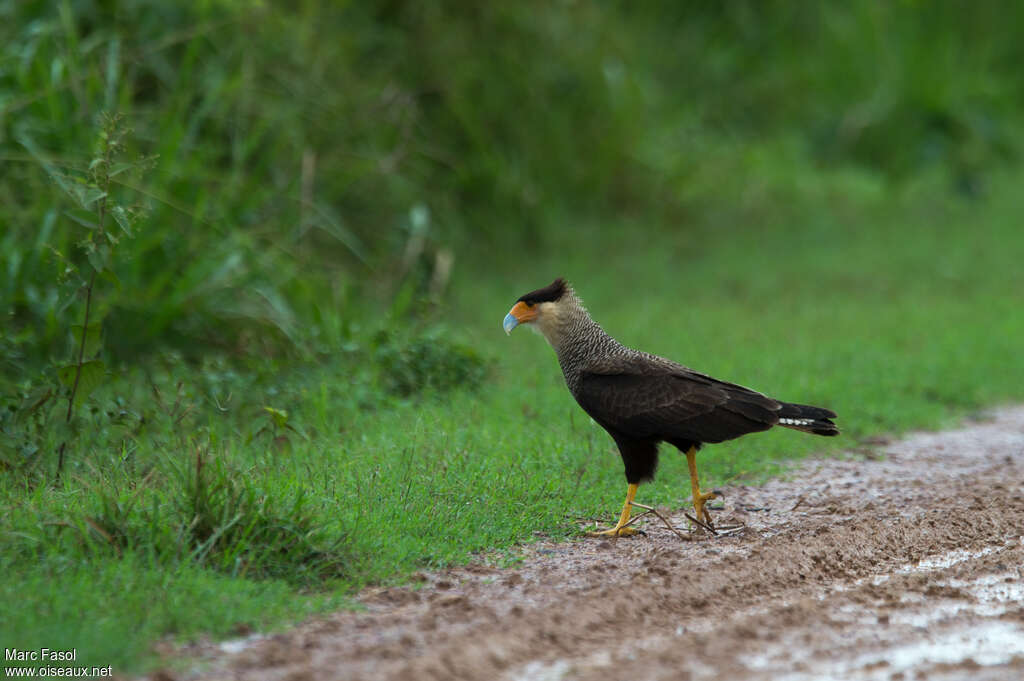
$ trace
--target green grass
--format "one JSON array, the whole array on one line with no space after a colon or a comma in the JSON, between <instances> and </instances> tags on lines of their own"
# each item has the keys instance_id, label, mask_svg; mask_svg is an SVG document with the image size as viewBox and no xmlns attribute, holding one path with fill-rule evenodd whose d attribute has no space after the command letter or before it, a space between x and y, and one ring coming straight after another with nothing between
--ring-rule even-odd
<instances>
[{"instance_id":1,"label":"green grass","mask_svg":"<svg viewBox=\"0 0 1024 681\"><path fill-rule=\"evenodd\" d=\"M158 560L129 553L120 560L72 564L46 561L8 573L0 588L0 595L14 607L8 607L0 633L5 646L24 650L76 648L78 654L74 666L112 666L118 674L135 668L150 656L153 642L169 635L192 638L208 635L216 637L244 634L250 630L344 606L344 600L330 595L297 597L295 590L282 581L253 581L234 579L196 568L169 569Z\"/></svg>"}]
</instances>

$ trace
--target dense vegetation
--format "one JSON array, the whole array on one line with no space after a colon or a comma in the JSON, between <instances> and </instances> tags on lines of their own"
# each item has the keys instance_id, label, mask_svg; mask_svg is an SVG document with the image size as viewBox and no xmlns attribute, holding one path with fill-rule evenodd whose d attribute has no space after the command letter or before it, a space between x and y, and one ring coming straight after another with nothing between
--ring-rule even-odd
<instances>
[{"instance_id":1,"label":"dense vegetation","mask_svg":"<svg viewBox=\"0 0 1024 681\"><path fill-rule=\"evenodd\" d=\"M335 606L356 588L485 553L499 560L534 531L568 537L584 522L608 521L620 499L621 468L607 438L574 409L547 348L524 334L504 339L499 322L515 297L560 275L571 276L599 322L620 339L790 399L826 404L839 411L846 438L833 442L775 433L709 450L702 470L716 482L764 476L783 460L828 447L849 449L867 435L943 425L956 416L1024 395L1019 339L1024 335L1021 213L1024 11L1006 3L846 2L611 3L197 2L0 1L0 528L4 645L78 647L82 660L124 671L144 663L148 644L163 635L229 634ZM667 455L658 482L641 491L647 502L682 504L685 469Z\"/></svg>"}]
</instances>

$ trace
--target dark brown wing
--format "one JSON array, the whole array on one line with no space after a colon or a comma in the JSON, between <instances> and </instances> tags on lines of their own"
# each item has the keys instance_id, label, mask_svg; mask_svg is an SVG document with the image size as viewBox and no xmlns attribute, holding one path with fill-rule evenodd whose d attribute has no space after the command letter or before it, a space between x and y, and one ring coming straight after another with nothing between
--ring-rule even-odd
<instances>
[{"instance_id":1,"label":"dark brown wing","mask_svg":"<svg viewBox=\"0 0 1024 681\"><path fill-rule=\"evenodd\" d=\"M750 432L765 430L776 424L781 403L764 395L738 385L720 381L682 367L666 370L661 367L653 366L641 372L611 373L583 373L576 396L577 401L592 418L605 428L634 438L719 443Z\"/></svg>"}]
</instances>

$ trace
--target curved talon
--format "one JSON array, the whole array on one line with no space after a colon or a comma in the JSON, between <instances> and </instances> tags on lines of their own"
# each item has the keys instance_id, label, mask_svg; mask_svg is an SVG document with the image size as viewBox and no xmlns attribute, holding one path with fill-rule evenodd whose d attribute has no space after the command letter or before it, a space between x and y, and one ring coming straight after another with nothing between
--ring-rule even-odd
<instances>
[{"instance_id":1,"label":"curved talon","mask_svg":"<svg viewBox=\"0 0 1024 681\"><path fill-rule=\"evenodd\" d=\"M713 497L715 495L700 495L700 502L695 504L695 509L697 512L697 517L701 519L713 532L715 528L711 515L709 507L705 505L705 501L709 498Z\"/></svg>"},{"instance_id":2,"label":"curved talon","mask_svg":"<svg viewBox=\"0 0 1024 681\"><path fill-rule=\"evenodd\" d=\"M608 530L591 532L586 533L590 537L613 537L630 536L638 534L646 534L637 528L627 526L630 524L631 508L638 487L638 483L628 483L626 499L616 526Z\"/></svg>"},{"instance_id":3,"label":"curved talon","mask_svg":"<svg viewBox=\"0 0 1024 681\"><path fill-rule=\"evenodd\" d=\"M616 537L640 535L646 535L646 533L636 528L622 526L624 527L617 527L602 531L596 531L588 532L586 536L598 538L603 537Z\"/></svg>"},{"instance_id":4,"label":"curved talon","mask_svg":"<svg viewBox=\"0 0 1024 681\"><path fill-rule=\"evenodd\" d=\"M708 493L700 493L698 496L700 500L698 505L695 500L695 507L698 511L698 517L712 530L716 529L711 517L709 506L705 503L714 498L722 496L718 489Z\"/></svg>"}]
</instances>

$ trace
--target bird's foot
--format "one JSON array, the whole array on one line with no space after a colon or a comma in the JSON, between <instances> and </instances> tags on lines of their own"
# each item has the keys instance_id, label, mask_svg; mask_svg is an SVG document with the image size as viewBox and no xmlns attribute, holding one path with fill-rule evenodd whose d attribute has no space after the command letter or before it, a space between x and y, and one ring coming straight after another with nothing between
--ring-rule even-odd
<instances>
[{"instance_id":1,"label":"bird's foot","mask_svg":"<svg viewBox=\"0 0 1024 681\"><path fill-rule=\"evenodd\" d=\"M707 493L702 493L698 490L693 496L694 506L696 518L703 524L697 527L698 532L703 532L709 528L713 535L715 528L709 510L705 505L707 501L716 497L724 497L724 494L718 490L713 490Z\"/></svg>"},{"instance_id":2,"label":"bird's foot","mask_svg":"<svg viewBox=\"0 0 1024 681\"><path fill-rule=\"evenodd\" d=\"M608 530L587 532L587 537L614 537L631 536L645 533L637 528L625 526L609 528Z\"/></svg>"},{"instance_id":3,"label":"bird's foot","mask_svg":"<svg viewBox=\"0 0 1024 681\"><path fill-rule=\"evenodd\" d=\"M724 498L724 493L717 489L707 493L702 493L698 492L697 497L702 504L707 501L714 498L719 497Z\"/></svg>"},{"instance_id":4,"label":"bird's foot","mask_svg":"<svg viewBox=\"0 0 1024 681\"><path fill-rule=\"evenodd\" d=\"M589 532L587 536L594 537L615 537L628 536L645 533L635 528L630 527L631 507L638 487L638 483L628 483L627 495L617 524L612 529L601 531Z\"/></svg>"}]
</instances>

